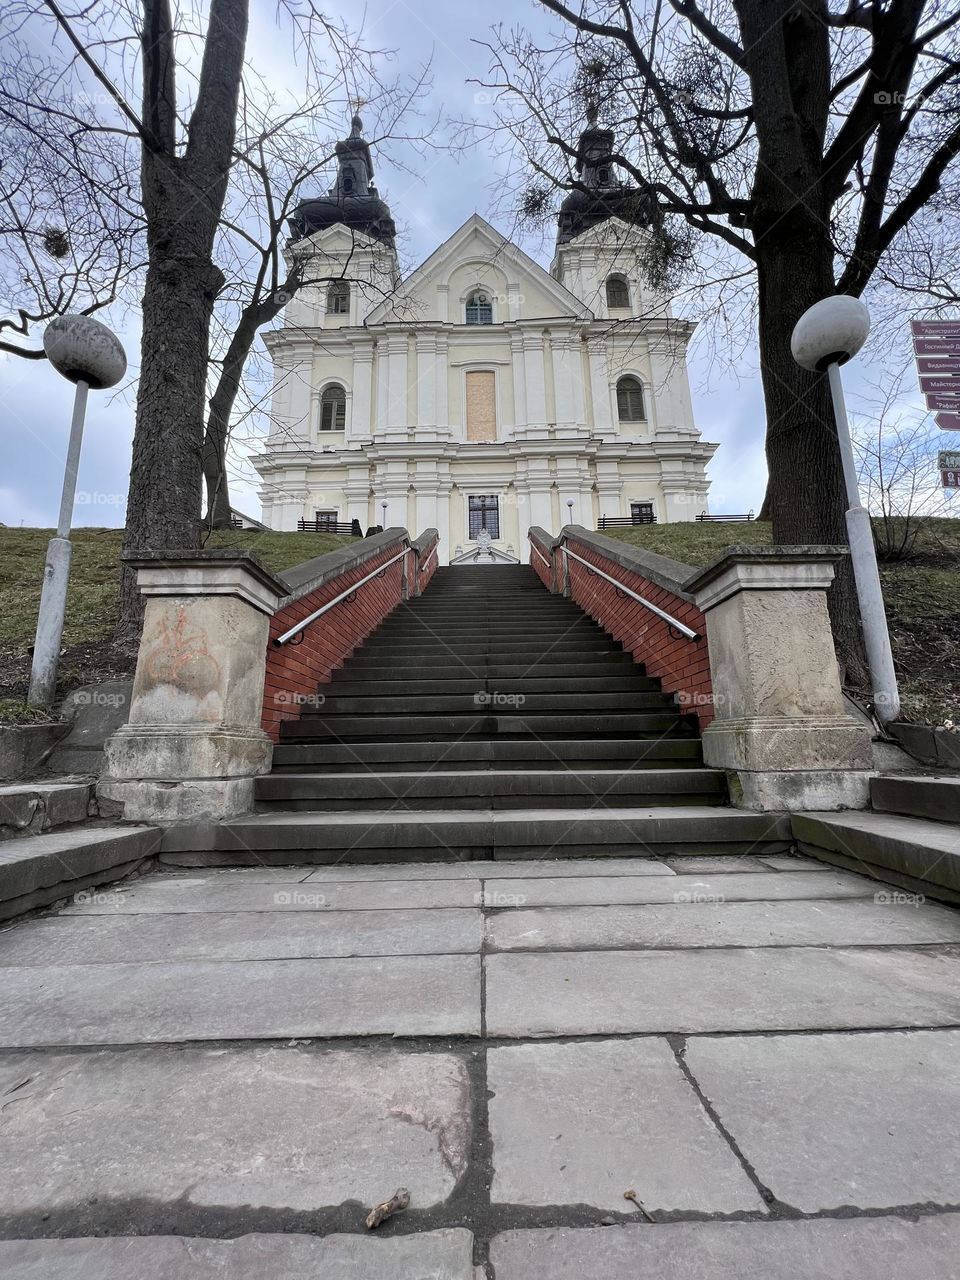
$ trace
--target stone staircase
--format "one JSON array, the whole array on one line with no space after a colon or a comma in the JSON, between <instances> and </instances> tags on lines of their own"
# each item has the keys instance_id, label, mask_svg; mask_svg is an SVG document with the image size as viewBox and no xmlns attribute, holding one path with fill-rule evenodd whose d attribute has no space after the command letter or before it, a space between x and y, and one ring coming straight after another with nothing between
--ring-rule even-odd
<instances>
[{"instance_id":1,"label":"stone staircase","mask_svg":"<svg viewBox=\"0 0 960 1280\"><path fill-rule=\"evenodd\" d=\"M676 852L771 852L789 847L788 819L729 808L724 774L703 766L696 718L682 713L670 696L573 602L549 593L531 567L439 568L425 594L394 611L296 719L284 723L271 774L257 781L257 814L204 828L173 828L164 838L164 860L186 865L648 855Z\"/></svg>"}]
</instances>

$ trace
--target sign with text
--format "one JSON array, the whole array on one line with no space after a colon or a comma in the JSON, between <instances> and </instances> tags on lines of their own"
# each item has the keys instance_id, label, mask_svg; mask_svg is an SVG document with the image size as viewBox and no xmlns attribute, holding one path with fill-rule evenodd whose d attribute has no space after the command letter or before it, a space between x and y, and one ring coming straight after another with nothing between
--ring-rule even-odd
<instances>
[{"instance_id":1,"label":"sign with text","mask_svg":"<svg viewBox=\"0 0 960 1280\"><path fill-rule=\"evenodd\" d=\"M938 455L938 467L942 470L947 470L960 471L960 450L941 450Z\"/></svg>"},{"instance_id":2,"label":"sign with text","mask_svg":"<svg viewBox=\"0 0 960 1280\"><path fill-rule=\"evenodd\" d=\"M941 471L942 487L946 489L960 489L960 469L956 470L945 469Z\"/></svg>"},{"instance_id":3,"label":"sign with text","mask_svg":"<svg viewBox=\"0 0 960 1280\"><path fill-rule=\"evenodd\" d=\"M915 321L911 324L920 388L924 395L928 410L938 411L935 419L937 426L944 430L960 430L960 321L947 320ZM942 470L942 475L953 474L952 469ZM950 484L944 478L944 487L956 487Z\"/></svg>"}]
</instances>

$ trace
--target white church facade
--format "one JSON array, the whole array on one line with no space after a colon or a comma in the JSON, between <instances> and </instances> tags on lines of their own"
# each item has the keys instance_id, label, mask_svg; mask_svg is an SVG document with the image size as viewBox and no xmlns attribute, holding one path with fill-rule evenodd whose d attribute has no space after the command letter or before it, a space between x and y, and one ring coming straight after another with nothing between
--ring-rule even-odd
<instances>
[{"instance_id":1,"label":"white church facade","mask_svg":"<svg viewBox=\"0 0 960 1280\"><path fill-rule=\"evenodd\" d=\"M329 197L299 206L288 252L302 265L304 283L284 310L284 325L265 336L275 372L270 427L264 450L255 458L265 525L285 531L357 521L360 527L402 525L416 532L432 526L439 530L441 563L471 551L480 535L504 556L525 558L524 538L530 524L555 532L570 521L596 528L601 517L689 521L707 507L706 466L717 446L702 441L693 419L684 354L694 326L672 316L670 301L647 288L641 264L645 228L615 215L626 188L611 188L602 157L612 139L604 130L588 129L581 141L580 174L586 188L566 200L554 259L549 273L475 214L407 278L400 280L390 213L372 185L372 163L356 119L351 137L338 145L339 174Z\"/></svg>"}]
</instances>

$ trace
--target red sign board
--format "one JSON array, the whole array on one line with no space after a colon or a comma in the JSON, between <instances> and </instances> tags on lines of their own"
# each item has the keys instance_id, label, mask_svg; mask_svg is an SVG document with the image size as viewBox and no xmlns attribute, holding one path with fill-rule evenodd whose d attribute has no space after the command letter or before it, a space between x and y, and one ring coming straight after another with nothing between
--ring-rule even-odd
<instances>
[{"instance_id":1,"label":"red sign board","mask_svg":"<svg viewBox=\"0 0 960 1280\"><path fill-rule=\"evenodd\" d=\"M953 338L944 337L924 338L914 338L914 348L918 355L948 356L953 355L960 356L960 336Z\"/></svg>"},{"instance_id":2,"label":"red sign board","mask_svg":"<svg viewBox=\"0 0 960 1280\"><path fill-rule=\"evenodd\" d=\"M933 357L924 356L918 353L916 363L921 374L949 374L960 373L960 350L957 357L952 358L948 355Z\"/></svg>"},{"instance_id":3,"label":"red sign board","mask_svg":"<svg viewBox=\"0 0 960 1280\"><path fill-rule=\"evenodd\" d=\"M934 394L960 395L960 377L948 376L921 375L919 380L922 391L927 395ZM957 372L960 376L960 361L958 361Z\"/></svg>"},{"instance_id":4,"label":"red sign board","mask_svg":"<svg viewBox=\"0 0 960 1280\"><path fill-rule=\"evenodd\" d=\"M911 321L911 327L918 370L918 379L928 410L939 411L935 419L939 428L946 430L960 430L960 320L940 320L922 321Z\"/></svg>"},{"instance_id":5,"label":"red sign board","mask_svg":"<svg viewBox=\"0 0 960 1280\"><path fill-rule=\"evenodd\" d=\"M960 489L960 470L946 470L941 470L942 488Z\"/></svg>"},{"instance_id":6,"label":"red sign board","mask_svg":"<svg viewBox=\"0 0 960 1280\"><path fill-rule=\"evenodd\" d=\"M942 413L935 414L935 421L937 426L941 429L947 431L960 431L960 413Z\"/></svg>"},{"instance_id":7,"label":"red sign board","mask_svg":"<svg viewBox=\"0 0 960 1280\"><path fill-rule=\"evenodd\" d=\"M960 396L955 395L935 394L926 394L926 399L927 409L934 411L945 411L948 413L955 413L960 411Z\"/></svg>"},{"instance_id":8,"label":"red sign board","mask_svg":"<svg viewBox=\"0 0 960 1280\"><path fill-rule=\"evenodd\" d=\"M924 337L939 336L956 337L960 336L960 320L913 320L910 326L915 337Z\"/></svg>"}]
</instances>

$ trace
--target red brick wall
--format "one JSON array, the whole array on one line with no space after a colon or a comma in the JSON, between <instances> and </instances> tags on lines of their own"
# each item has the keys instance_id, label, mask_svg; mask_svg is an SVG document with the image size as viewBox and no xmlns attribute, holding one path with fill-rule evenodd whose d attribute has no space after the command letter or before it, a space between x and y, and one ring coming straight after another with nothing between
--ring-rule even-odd
<instances>
[{"instance_id":1,"label":"red brick wall","mask_svg":"<svg viewBox=\"0 0 960 1280\"><path fill-rule=\"evenodd\" d=\"M695 605L652 581L608 559L596 550L571 538L566 544L569 549L699 633L701 639L695 642L674 631L664 621L629 597L618 595L616 588L573 559L568 560L571 597L646 668L648 675L661 679L663 690L679 695L681 706L698 714L701 731L714 719L712 686L703 614ZM549 571L538 557L531 555L531 562L541 578L549 586ZM558 548L554 554L557 564L557 582L562 583L562 553Z\"/></svg>"},{"instance_id":2,"label":"red brick wall","mask_svg":"<svg viewBox=\"0 0 960 1280\"><path fill-rule=\"evenodd\" d=\"M315 590L288 603L272 617L267 651L262 727L277 742L280 725L283 720L298 718L302 709L317 692L318 685L329 682L332 674L402 600L404 567L414 575L415 552L389 566L382 577L374 578L359 589L353 599L342 601L302 632L303 640L275 646L275 638L399 553L402 544L395 543ZM426 586L438 564L435 552L430 560L425 556L417 575L420 583L410 591L415 595Z\"/></svg>"}]
</instances>

